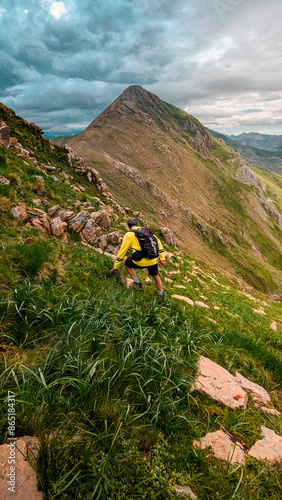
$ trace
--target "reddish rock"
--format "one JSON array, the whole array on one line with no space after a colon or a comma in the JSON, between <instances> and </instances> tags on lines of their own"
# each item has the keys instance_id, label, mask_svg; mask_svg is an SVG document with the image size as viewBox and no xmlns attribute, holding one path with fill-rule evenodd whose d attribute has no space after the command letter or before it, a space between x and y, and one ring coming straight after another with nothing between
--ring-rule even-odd
<instances>
[{"instance_id":1,"label":"reddish rock","mask_svg":"<svg viewBox=\"0 0 282 500\"><path fill-rule=\"evenodd\" d=\"M65 231L67 227L67 223L62 221L60 218L61 217L57 217L53 219L50 224L51 234L56 237L60 238L63 234Z\"/></svg>"},{"instance_id":2,"label":"reddish rock","mask_svg":"<svg viewBox=\"0 0 282 500\"><path fill-rule=\"evenodd\" d=\"M109 233L108 238L109 243L113 245L117 245L120 244L121 240L120 234L119 231L114 231L116 232Z\"/></svg>"},{"instance_id":3,"label":"reddish rock","mask_svg":"<svg viewBox=\"0 0 282 500\"><path fill-rule=\"evenodd\" d=\"M10 127L6 125L7 124L3 121L1 121L0 124L0 140L5 143L3 144L9 145L10 133Z\"/></svg>"},{"instance_id":4,"label":"reddish rock","mask_svg":"<svg viewBox=\"0 0 282 500\"><path fill-rule=\"evenodd\" d=\"M90 215L91 219L93 219L97 225L107 230L110 229L111 225L111 221L108 212L105 210L101 210L97 212L92 212Z\"/></svg>"},{"instance_id":5,"label":"reddish rock","mask_svg":"<svg viewBox=\"0 0 282 500\"><path fill-rule=\"evenodd\" d=\"M200 449L210 448L216 457L231 463L231 464L238 463L245 465L244 450L240 443L236 443L232 440L228 434L221 430L211 433L207 433L205 437L201 438L200 441L193 441L193 446L196 448L202 448Z\"/></svg>"},{"instance_id":6,"label":"reddish rock","mask_svg":"<svg viewBox=\"0 0 282 500\"><path fill-rule=\"evenodd\" d=\"M247 393L244 391L235 379L235 377L222 367L204 356L201 356L198 362L198 373L193 388L203 391L202 392L216 401L232 408L242 407L246 409L248 398Z\"/></svg>"},{"instance_id":7,"label":"reddish rock","mask_svg":"<svg viewBox=\"0 0 282 500\"><path fill-rule=\"evenodd\" d=\"M81 236L89 243L91 244L95 244L101 236L102 235L102 231L100 227L98 227L93 219L89 219L81 232Z\"/></svg>"},{"instance_id":8,"label":"reddish rock","mask_svg":"<svg viewBox=\"0 0 282 500\"><path fill-rule=\"evenodd\" d=\"M9 142L9 147L11 148L15 148L17 146L18 142L17 138L13 137L10 137Z\"/></svg>"},{"instance_id":9,"label":"reddish rock","mask_svg":"<svg viewBox=\"0 0 282 500\"><path fill-rule=\"evenodd\" d=\"M25 203L21 203L17 205L18 206L12 208L11 212L13 216L17 218L20 222L24 222L27 218L26 206Z\"/></svg>"},{"instance_id":10,"label":"reddish rock","mask_svg":"<svg viewBox=\"0 0 282 500\"><path fill-rule=\"evenodd\" d=\"M50 228L50 224L47 218L46 213L44 216L42 215L37 218L33 219L32 219L31 223L32 227L33 227L39 231L43 234L48 235L50 235L51 231Z\"/></svg>"},{"instance_id":11,"label":"reddish rock","mask_svg":"<svg viewBox=\"0 0 282 500\"><path fill-rule=\"evenodd\" d=\"M12 443L16 445L15 448L8 447L7 443L0 446L0 500L43 500L43 494L37 490L37 477L32 465L34 465L34 457L37 455L39 447L39 442L36 437L24 436ZM7 483L8 477L7 475L11 473L11 466L8 462L12 449L15 454L15 491L8 491L9 484Z\"/></svg>"},{"instance_id":12,"label":"reddish rock","mask_svg":"<svg viewBox=\"0 0 282 500\"><path fill-rule=\"evenodd\" d=\"M60 211L60 207L59 205L55 205L48 209L48 213L51 217L56 214L59 209Z\"/></svg>"},{"instance_id":13,"label":"reddish rock","mask_svg":"<svg viewBox=\"0 0 282 500\"><path fill-rule=\"evenodd\" d=\"M102 235L99 239L98 243L100 248L103 249L105 249L106 248L108 243L108 239L107 235Z\"/></svg>"},{"instance_id":14,"label":"reddish rock","mask_svg":"<svg viewBox=\"0 0 282 500\"><path fill-rule=\"evenodd\" d=\"M78 232L82 230L89 218L89 215L87 211L83 211L82 209L77 215L77 216L69 220L68 223L69 226L73 231Z\"/></svg>"}]
</instances>

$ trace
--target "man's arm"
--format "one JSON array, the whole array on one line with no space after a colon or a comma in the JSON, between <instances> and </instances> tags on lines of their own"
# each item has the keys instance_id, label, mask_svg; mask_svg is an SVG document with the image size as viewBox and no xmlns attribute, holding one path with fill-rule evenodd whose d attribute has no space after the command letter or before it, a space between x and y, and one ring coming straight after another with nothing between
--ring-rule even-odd
<instances>
[{"instance_id":1,"label":"man's arm","mask_svg":"<svg viewBox=\"0 0 282 500\"><path fill-rule=\"evenodd\" d=\"M128 232L124 237L121 247L117 255L117 257L114 266L113 270L114 269L118 270L119 267L124 257L130 248L135 235L133 232Z\"/></svg>"}]
</instances>

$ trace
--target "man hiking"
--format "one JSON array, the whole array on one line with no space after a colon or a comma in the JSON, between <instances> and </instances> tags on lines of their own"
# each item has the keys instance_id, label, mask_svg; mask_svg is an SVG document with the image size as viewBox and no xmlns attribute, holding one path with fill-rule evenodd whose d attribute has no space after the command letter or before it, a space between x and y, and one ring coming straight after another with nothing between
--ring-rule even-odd
<instances>
[{"instance_id":1,"label":"man hiking","mask_svg":"<svg viewBox=\"0 0 282 500\"><path fill-rule=\"evenodd\" d=\"M129 230L125 235L120 249L115 262L114 267L111 271L112 274L117 273L120 265L129 249L133 249L133 254L124 261L125 269L134 281L129 287L141 290L143 289L142 283L139 280L134 269L142 269L147 268L150 276L154 279L159 295L164 297L164 293L160 276L159 276L157 260L158 256L160 257L160 262L162 267L166 264L163 246L159 239L155 237L149 228L141 228L138 224L138 220L133 218L128 220L127 225Z\"/></svg>"}]
</instances>

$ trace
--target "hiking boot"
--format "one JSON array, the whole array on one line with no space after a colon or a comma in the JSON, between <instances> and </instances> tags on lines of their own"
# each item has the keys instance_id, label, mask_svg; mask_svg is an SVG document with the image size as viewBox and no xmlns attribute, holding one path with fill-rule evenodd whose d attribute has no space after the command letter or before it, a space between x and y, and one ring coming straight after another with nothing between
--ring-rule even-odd
<instances>
[{"instance_id":1,"label":"hiking boot","mask_svg":"<svg viewBox=\"0 0 282 500\"><path fill-rule=\"evenodd\" d=\"M143 290L143 286L141 282L137 283L133 282L129 287L129 288L139 290Z\"/></svg>"}]
</instances>

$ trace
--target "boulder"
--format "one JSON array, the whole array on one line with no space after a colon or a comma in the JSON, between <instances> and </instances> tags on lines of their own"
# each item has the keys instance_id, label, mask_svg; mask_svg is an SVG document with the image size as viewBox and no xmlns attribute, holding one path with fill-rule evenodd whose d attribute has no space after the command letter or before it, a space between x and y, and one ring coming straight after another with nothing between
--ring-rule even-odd
<instances>
[{"instance_id":1,"label":"boulder","mask_svg":"<svg viewBox=\"0 0 282 500\"><path fill-rule=\"evenodd\" d=\"M251 448L247 454L259 460L268 462L273 464L281 462L282 458L282 437L278 435L272 430L266 427L262 426L261 429L262 439L257 441Z\"/></svg>"},{"instance_id":2,"label":"boulder","mask_svg":"<svg viewBox=\"0 0 282 500\"><path fill-rule=\"evenodd\" d=\"M91 220L88 220L81 232L81 236L90 244L95 244L101 236L102 234L101 228L97 226L94 220L90 219Z\"/></svg>"},{"instance_id":3,"label":"boulder","mask_svg":"<svg viewBox=\"0 0 282 500\"><path fill-rule=\"evenodd\" d=\"M39 442L36 437L24 436L10 443L6 443L0 446L0 500L43 500L43 494L37 490L37 479L35 471L29 463L33 464L39 448ZM13 486L7 482L8 476L11 472L11 464L8 463L9 457L15 453L15 482L14 492L7 488ZM16 447L8 446L10 444L15 444ZM12 478L10 475L10 479L12 483Z\"/></svg>"},{"instance_id":4,"label":"boulder","mask_svg":"<svg viewBox=\"0 0 282 500\"><path fill-rule=\"evenodd\" d=\"M63 234L65 231L67 227L67 223L62 221L60 217L57 217L53 219L50 224L51 234L56 237L60 238Z\"/></svg>"},{"instance_id":5,"label":"boulder","mask_svg":"<svg viewBox=\"0 0 282 500\"><path fill-rule=\"evenodd\" d=\"M89 218L89 215L87 211L83 211L83 210L79 212L76 217L72 218L68 221L68 225L72 230L76 232L80 232L82 230Z\"/></svg>"},{"instance_id":6,"label":"boulder","mask_svg":"<svg viewBox=\"0 0 282 500\"><path fill-rule=\"evenodd\" d=\"M205 437L201 438L200 441L193 441L193 447L203 449L209 447L216 457L231 463L231 464L238 463L245 466L244 449L240 443L235 443L228 434L221 430L219 430L211 433L207 433Z\"/></svg>"},{"instance_id":7,"label":"boulder","mask_svg":"<svg viewBox=\"0 0 282 500\"><path fill-rule=\"evenodd\" d=\"M208 358L201 356L198 361L198 371L196 379L192 388L192 390L197 389L202 391L206 395L218 402L223 404L226 406L233 408L241 407L246 408L248 399L247 393L243 390L232 374L231 374L225 369Z\"/></svg>"},{"instance_id":8,"label":"boulder","mask_svg":"<svg viewBox=\"0 0 282 500\"><path fill-rule=\"evenodd\" d=\"M17 218L20 222L24 222L27 218L26 206L25 203L21 203L17 205L18 206L12 208L11 212L13 216Z\"/></svg>"},{"instance_id":9,"label":"boulder","mask_svg":"<svg viewBox=\"0 0 282 500\"><path fill-rule=\"evenodd\" d=\"M93 219L97 225L107 230L109 230L111 226L111 221L108 212L105 210L101 210L97 212L92 212L90 215L91 219Z\"/></svg>"}]
</instances>

